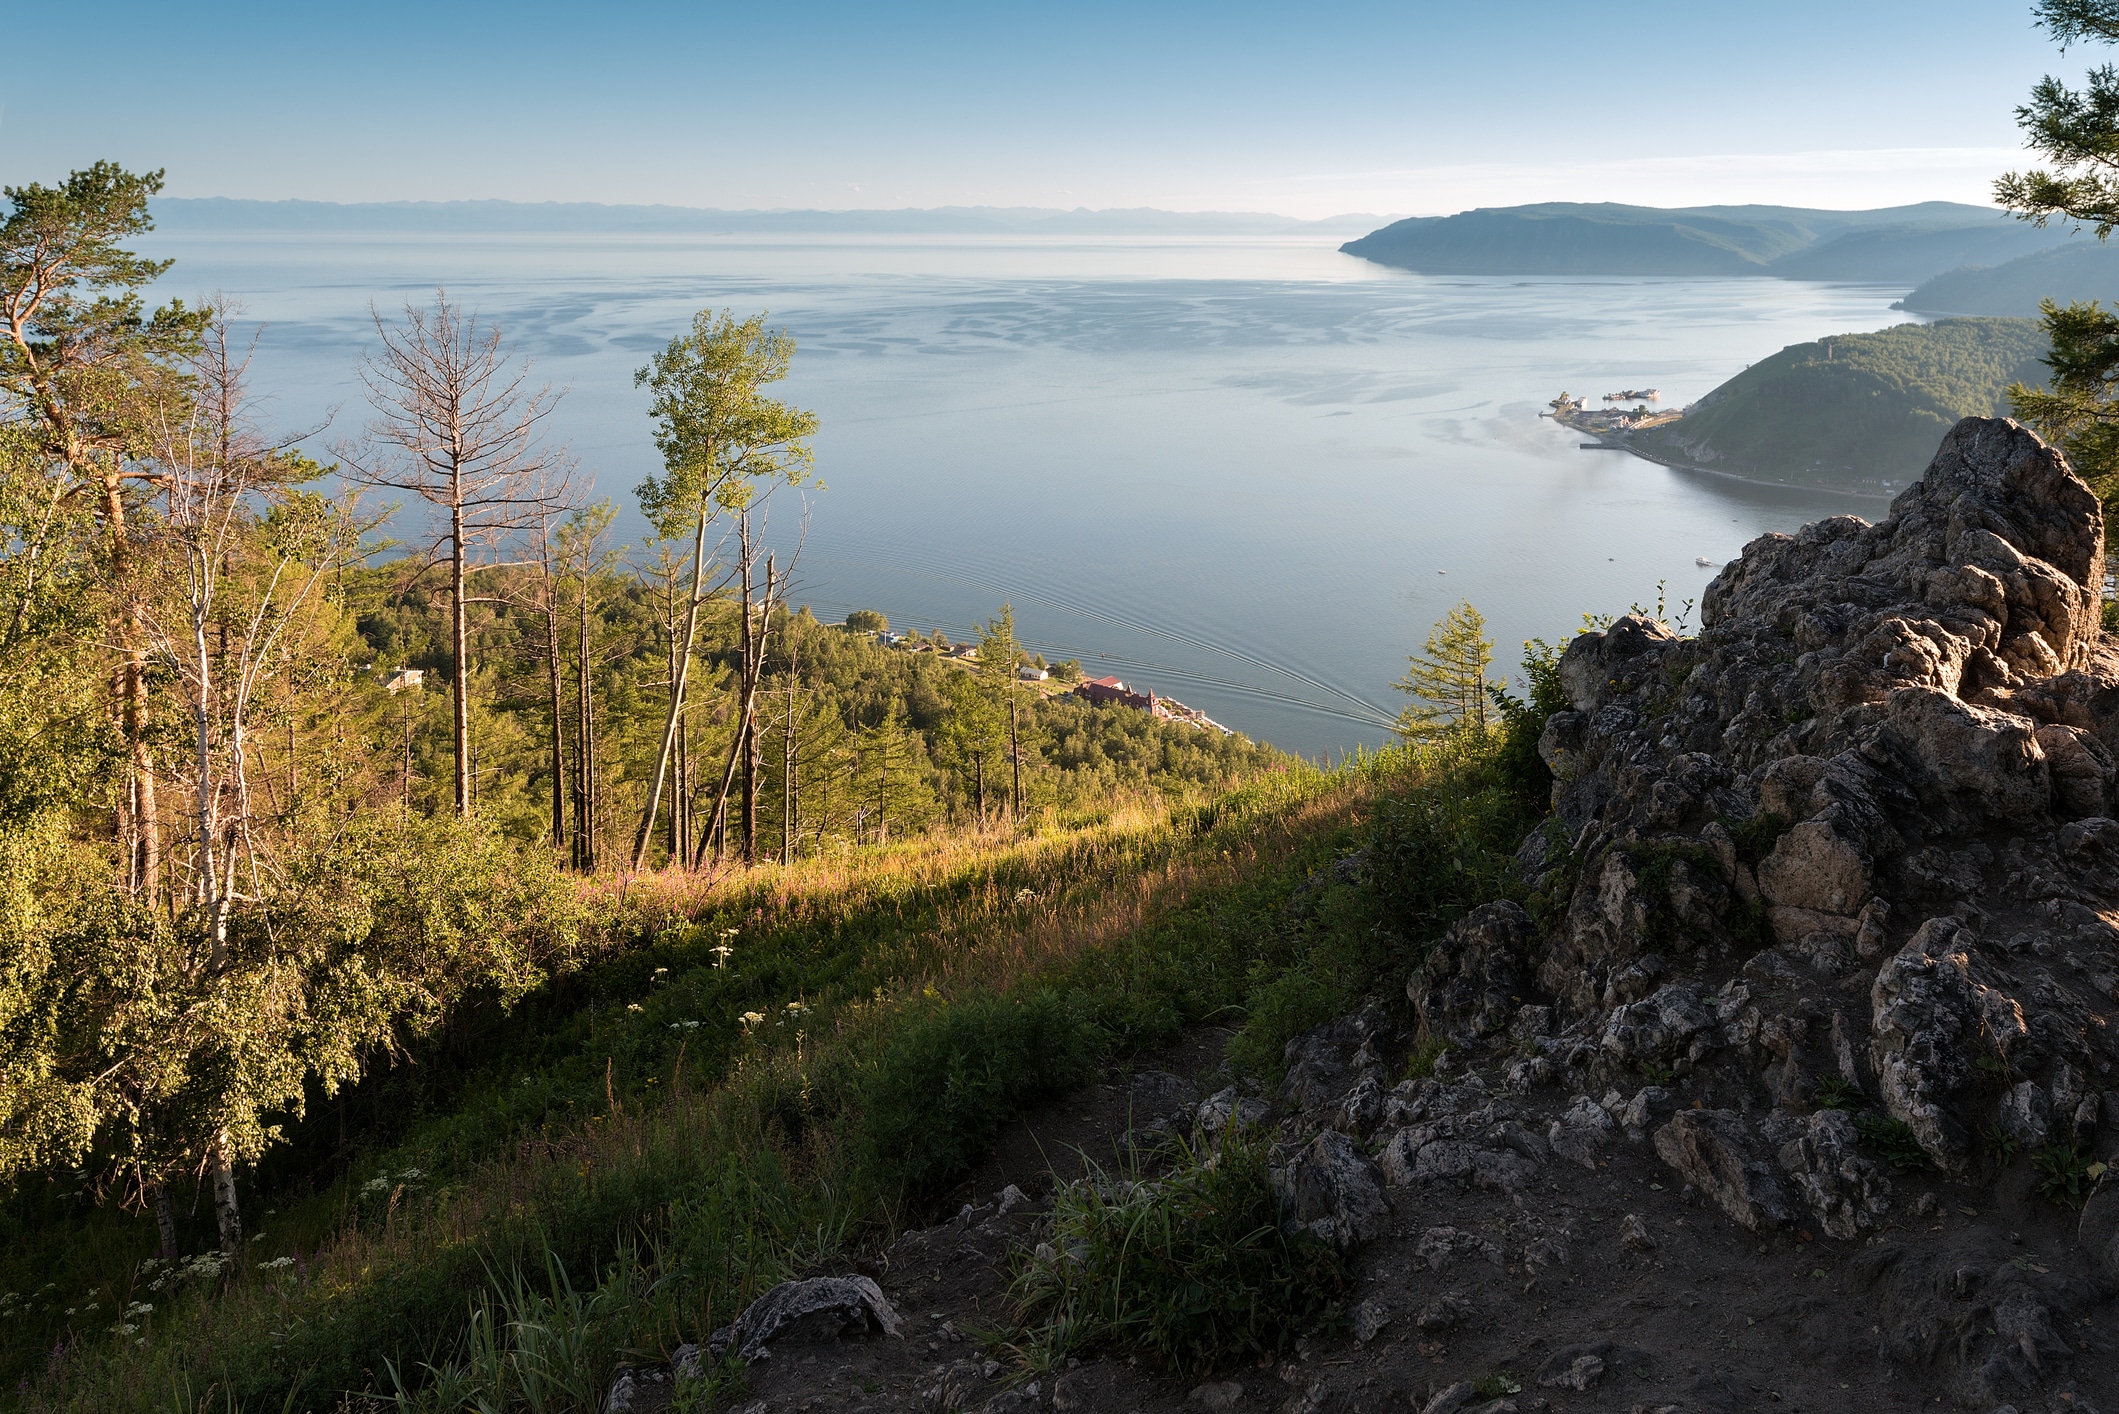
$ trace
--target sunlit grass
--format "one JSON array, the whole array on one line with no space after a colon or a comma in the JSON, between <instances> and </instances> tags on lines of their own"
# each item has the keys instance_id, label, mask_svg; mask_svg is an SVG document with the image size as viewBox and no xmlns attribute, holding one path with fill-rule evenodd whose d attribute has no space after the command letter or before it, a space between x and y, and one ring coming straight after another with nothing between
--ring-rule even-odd
<instances>
[{"instance_id":1,"label":"sunlit grass","mask_svg":"<svg viewBox=\"0 0 2119 1414\"><path fill-rule=\"evenodd\" d=\"M670 872L591 884L599 922L575 967L616 967L640 984L616 1022L596 1033L592 1082L568 1081L589 1102L504 1131L467 1112L463 1154L439 1162L435 1179L374 1187L375 1165L263 1222L269 1236L222 1281L178 1284L130 1337L83 1325L17 1397L25 1410L149 1409L206 1396L272 1408L300 1381L299 1407L331 1408L346 1388L388 1389L387 1354L406 1372L451 1358L470 1303L503 1271L543 1272L550 1257L591 1290L627 1242L656 1277L654 1301L626 1307L624 1343L655 1352L724 1323L755 1291L856 1241L880 1241L911 1218L949 1165L986 1142L981 1118L1078 1082L1096 1050L1148 1043L1242 998L1253 956L1237 922L1329 854L1379 791L1422 776L1431 755L1396 750L1329 772L1297 765L1206 800L1133 800L1061 827L916 838L881 850L702 877ZM665 1019L663 991L683 984L731 1009L693 1028ZM130 1262L108 1291L123 1306L155 1275ZM735 966L712 952L732 926ZM742 1025L736 1006L773 1022Z\"/></svg>"}]
</instances>

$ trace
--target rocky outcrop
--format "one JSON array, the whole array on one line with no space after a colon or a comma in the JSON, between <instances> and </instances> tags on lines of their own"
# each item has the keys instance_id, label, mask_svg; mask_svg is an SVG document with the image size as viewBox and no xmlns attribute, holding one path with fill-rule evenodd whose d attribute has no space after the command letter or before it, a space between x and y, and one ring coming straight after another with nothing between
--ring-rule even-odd
<instances>
[{"instance_id":1,"label":"rocky outcrop","mask_svg":"<svg viewBox=\"0 0 2119 1414\"><path fill-rule=\"evenodd\" d=\"M1896 1226L1940 1215L1933 1194L1901 1216L1887 1168L1929 1166L1958 1184L1987 1184L2012 1163L2022 1193L2034 1155L2047 1175L2119 1152L2119 654L2101 632L2104 527L2098 501L2055 451L2012 421L1968 418L1946 436L1927 474L1875 525L1848 515L1757 540L1707 588L1697 637L1636 615L1574 638L1557 665L1568 706L1546 721L1538 750L1554 774L1553 812L1515 856L1536 908L1500 900L1472 910L1429 949L1404 991L1434 1077L1392 1083L1390 1024L1375 1006L1291 1041L1273 1116L1290 1174L1310 1175L1297 1218L1344 1248L1363 1239L1339 1193L1367 1191L1355 1144L1368 1142L1382 1185L1420 1198L1493 1190L1515 1201L1603 1178L1627 1154L1650 1154L1688 1202L1706 1202L1759 1241L1881 1243ZM2057 1313L2088 1310L2095 1292L2079 1282L2023 1287L2019 1262L1965 1313L1969 1276L1877 1269L1927 1361L1953 1351L1967 1399L2034 1388L2071 1359ZM1541 1386L1587 1391L1612 1357L1587 1349L1557 1354L1537 1372ZM2119 1220L2106 1192L2092 1200L2081 1240L2119 1281ZM1436 1226L1414 1252L1437 1272L1466 1251L1501 1249L1458 1228ZM1630 1213L1608 1250L1650 1264L1663 1258L1655 1233ZM1913 1350L1912 1338L1879 1325L1885 1352ZM1520 1270L1535 1274L1548 1258L1526 1244Z\"/></svg>"},{"instance_id":2,"label":"rocky outcrop","mask_svg":"<svg viewBox=\"0 0 2119 1414\"><path fill-rule=\"evenodd\" d=\"M2095 1141L2092 1095L2113 1083L2114 1038L2090 1018L2112 1002L2119 961L2106 911L2119 908L2114 760L2119 758L2119 659L2100 634L2104 526L2096 499L2052 448L2005 419L1968 419L1949 432L1924 479L1901 495L1879 525L1846 516L1756 540L1706 590L1698 638L1634 616L1575 639L1559 664L1570 707L1548 721L1540 750L1556 774L1555 810L1570 836L1561 922L1544 939L1506 955L1588 1040L1589 1077L1712 1071L1733 1108L1803 1108L1820 1076L1865 1092L1945 1171L1972 1174L1981 1133L2001 1134L2018 1146ZM1710 997L1699 981L1733 966L1744 990ZM1487 1006L1457 1037L1504 1030L1509 1018ZM1827 1224L1843 1229L1872 1193ZM1866 1015L1849 1014L1846 998L1866 993Z\"/></svg>"}]
</instances>

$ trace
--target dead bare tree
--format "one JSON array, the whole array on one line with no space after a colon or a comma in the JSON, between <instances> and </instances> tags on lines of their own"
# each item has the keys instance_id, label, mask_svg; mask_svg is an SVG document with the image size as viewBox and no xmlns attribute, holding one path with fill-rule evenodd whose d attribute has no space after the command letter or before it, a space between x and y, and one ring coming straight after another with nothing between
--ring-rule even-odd
<instances>
[{"instance_id":1,"label":"dead bare tree","mask_svg":"<svg viewBox=\"0 0 2119 1414\"><path fill-rule=\"evenodd\" d=\"M406 304L402 322L392 326L370 307L382 349L361 361L360 378L377 415L360 443L337 450L350 480L419 498L432 508L433 520L424 549L424 568L446 561L449 573L455 802L459 815L469 816L472 804L467 608L469 575L501 563L497 552L517 536L536 529L568 502L570 465L564 448L546 444L544 427L560 396L548 386L530 387L529 365L504 349L501 329L480 321L438 289L431 307Z\"/></svg>"}]
</instances>

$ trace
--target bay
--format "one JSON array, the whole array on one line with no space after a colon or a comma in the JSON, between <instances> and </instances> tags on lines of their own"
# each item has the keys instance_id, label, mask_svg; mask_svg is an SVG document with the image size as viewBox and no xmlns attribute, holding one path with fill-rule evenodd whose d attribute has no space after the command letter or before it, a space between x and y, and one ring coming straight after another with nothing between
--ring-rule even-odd
<instances>
[{"instance_id":1,"label":"bay","mask_svg":"<svg viewBox=\"0 0 2119 1414\"><path fill-rule=\"evenodd\" d=\"M1690 601L1750 537L1834 514L1882 515L1882 501L1746 484L1580 448L1581 436L1537 416L1552 396L1651 386L1681 404L1787 344L1904 321L1887 307L1903 290L1759 280L1429 278L1369 265L1312 240L377 235L327 232L155 235L147 248L178 259L161 293L228 295L265 326L253 369L276 426L310 429L318 456L364 423L356 359L376 342L370 305L388 317L443 285L535 361L536 375L568 390L553 425L620 510L626 538L645 536L630 489L658 467L635 370L700 308L767 309L800 343L786 396L821 415L816 461L825 490L774 501L769 538L785 556L801 544L796 598L829 620L871 606L902 627L967 637L1006 600L1032 648L1186 701L1240 731L1314 757L1381 742L1399 705L1390 687L1435 620L1461 598L1483 611L1507 668L1525 637L1563 638L1588 614Z\"/></svg>"}]
</instances>

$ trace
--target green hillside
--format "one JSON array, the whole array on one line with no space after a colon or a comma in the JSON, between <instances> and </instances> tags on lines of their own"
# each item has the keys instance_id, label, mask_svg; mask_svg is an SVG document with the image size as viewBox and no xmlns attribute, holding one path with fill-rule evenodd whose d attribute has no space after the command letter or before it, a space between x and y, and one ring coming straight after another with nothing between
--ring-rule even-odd
<instances>
[{"instance_id":1,"label":"green hillside","mask_svg":"<svg viewBox=\"0 0 2119 1414\"><path fill-rule=\"evenodd\" d=\"M2005 387L2014 382L2040 383L2047 340L2038 322L2029 319L1965 318L1899 326L1875 333L1842 335L1786 348L1723 384L1694 404L1680 422L1640 434L1629 444L1659 460L1768 480L1825 485L1891 494L1921 474L1945 430L1963 416L2006 413Z\"/></svg>"},{"instance_id":2,"label":"green hillside","mask_svg":"<svg viewBox=\"0 0 2119 1414\"><path fill-rule=\"evenodd\" d=\"M1912 284L1963 265L2001 263L2066 241L2068 233L2027 226L1985 208L1939 203L1855 212L1760 206L1666 209L1610 204L1548 203L1402 220L1342 246L1342 250L1377 263L1434 274L1752 276Z\"/></svg>"},{"instance_id":3,"label":"green hillside","mask_svg":"<svg viewBox=\"0 0 2119 1414\"><path fill-rule=\"evenodd\" d=\"M2060 248L2037 252L1995 265L1976 265L1951 270L1919 285L1900 303L1902 308L1923 313L1995 316L2037 317L2041 300L2049 297L2062 304L2077 301L2119 302L2119 248L2085 239Z\"/></svg>"}]
</instances>

